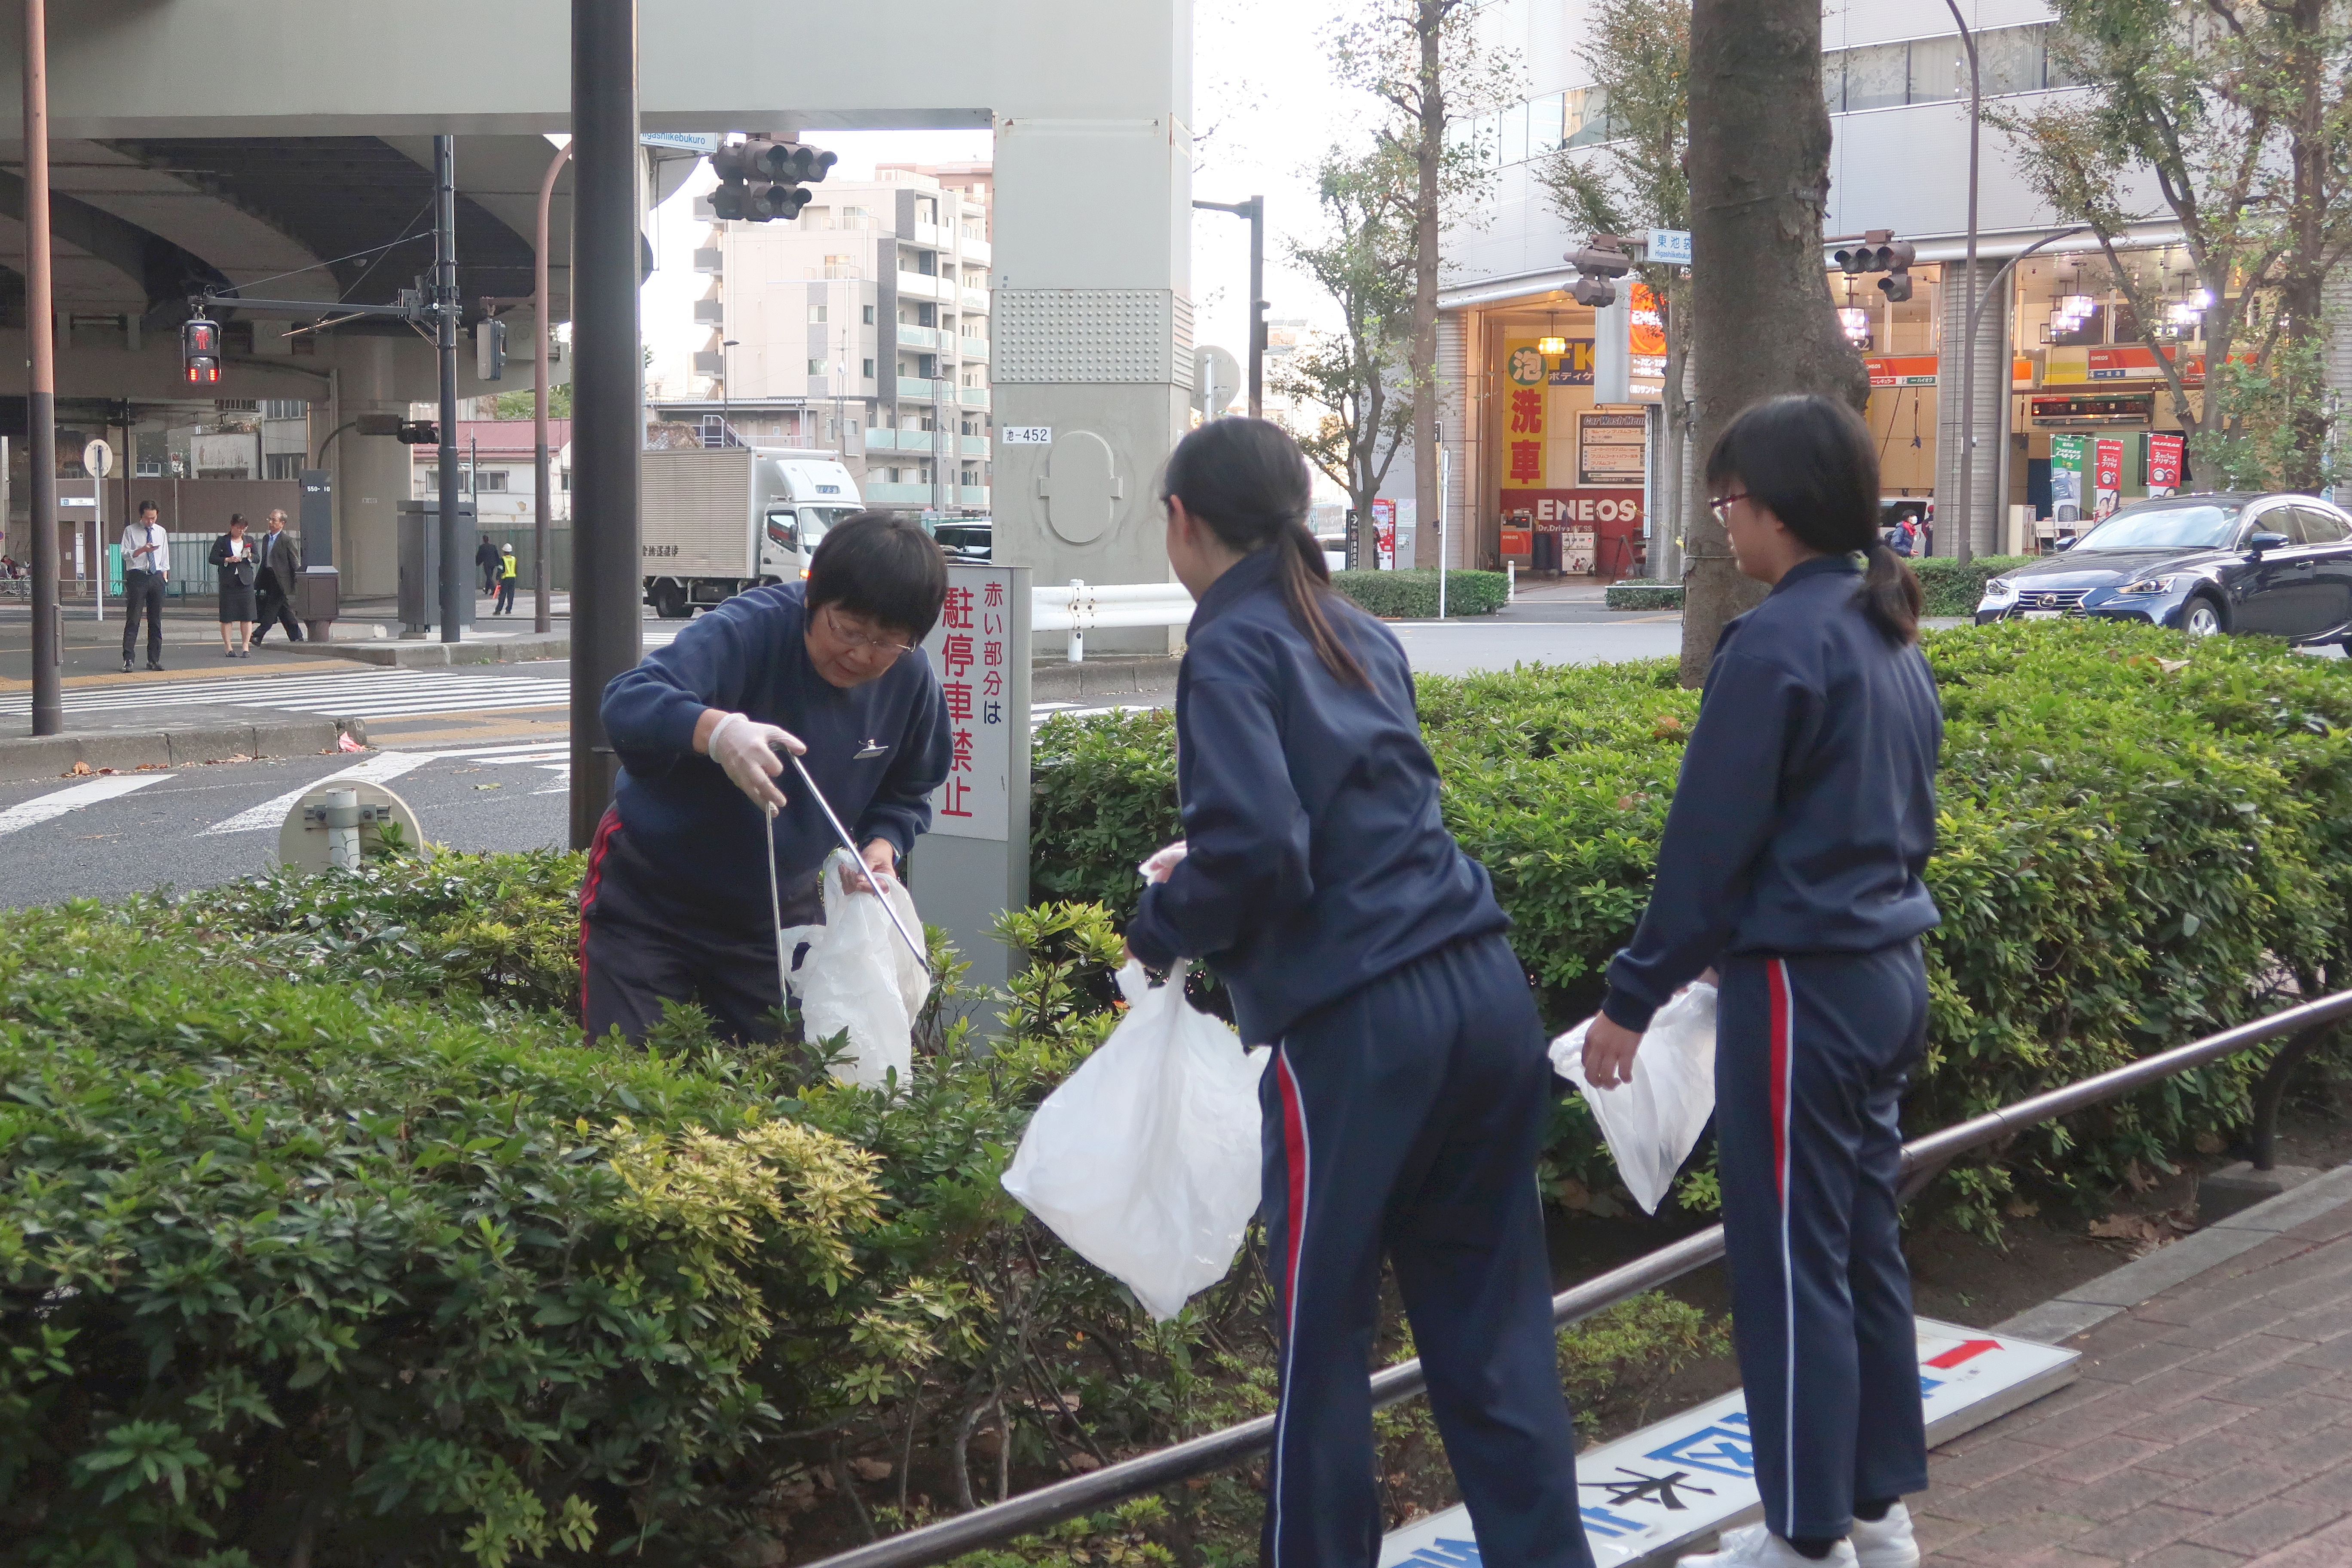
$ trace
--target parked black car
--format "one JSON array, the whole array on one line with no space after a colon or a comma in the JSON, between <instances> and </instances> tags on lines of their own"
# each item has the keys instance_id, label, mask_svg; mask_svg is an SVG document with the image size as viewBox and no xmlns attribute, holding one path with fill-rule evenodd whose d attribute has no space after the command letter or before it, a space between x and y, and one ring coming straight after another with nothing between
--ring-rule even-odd
<instances>
[{"instance_id":1,"label":"parked black car","mask_svg":"<svg viewBox=\"0 0 2352 1568\"><path fill-rule=\"evenodd\" d=\"M2004 619L2092 616L2141 620L2201 636L2221 632L2259 633L2306 644L2343 643L2352 633L2352 515L2329 503L2299 494L2210 493L2153 499L2127 505L2095 524L2063 552L1990 579L1976 613L1978 624Z\"/></svg>"},{"instance_id":2,"label":"parked black car","mask_svg":"<svg viewBox=\"0 0 2352 1568\"><path fill-rule=\"evenodd\" d=\"M949 561L954 563L987 564L992 560L992 521L941 521L933 527L933 537Z\"/></svg>"}]
</instances>

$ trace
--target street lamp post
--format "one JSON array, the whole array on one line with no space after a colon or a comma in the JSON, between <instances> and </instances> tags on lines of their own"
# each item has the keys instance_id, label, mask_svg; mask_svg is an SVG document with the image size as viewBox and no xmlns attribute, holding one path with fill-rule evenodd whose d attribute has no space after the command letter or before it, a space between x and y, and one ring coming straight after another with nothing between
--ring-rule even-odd
<instances>
[{"instance_id":1,"label":"street lamp post","mask_svg":"<svg viewBox=\"0 0 2352 1568\"><path fill-rule=\"evenodd\" d=\"M551 481L549 440L549 411L551 361L550 211L557 174L572 155L569 142L551 161L542 180L537 213L534 288L535 334L534 450L535 556L534 584L534 632L544 634L551 632Z\"/></svg>"},{"instance_id":2,"label":"street lamp post","mask_svg":"<svg viewBox=\"0 0 2352 1568\"><path fill-rule=\"evenodd\" d=\"M1263 361L1266 337L1264 314L1268 303L1263 297L1265 197L1256 195L1241 203L1230 204L1196 200L1192 205L1195 209L1224 211L1244 218L1250 223L1250 260L1247 365L1247 387L1250 417L1263 418Z\"/></svg>"}]
</instances>

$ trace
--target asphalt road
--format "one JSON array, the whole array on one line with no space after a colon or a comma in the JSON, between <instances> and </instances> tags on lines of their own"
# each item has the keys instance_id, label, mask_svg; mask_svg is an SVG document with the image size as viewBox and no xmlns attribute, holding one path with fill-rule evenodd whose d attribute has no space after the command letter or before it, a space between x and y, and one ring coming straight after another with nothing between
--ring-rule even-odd
<instances>
[{"instance_id":1,"label":"asphalt road","mask_svg":"<svg viewBox=\"0 0 2352 1568\"><path fill-rule=\"evenodd\" d=\"M548 663L404 671L289 658L193 671L170 681L96 668L68 674L68 726L190 721L208 712L336 712L365 716L376 752L205 765L100 778L0 783L0 908L214 884L272 865L279 825L303 788L344 772L382 781L415 808L429 837L462 849L520 849L563 843L569 824L565 665ZM1675 616L1608 615L1594 605L1535 602L1506 620L1394 624L1418 668L1446 674L1531 662L1589 662L1669 655L1679 644ZM1172 704L1174 683L1113 700L1038 705L1037 714ZM0 676L0 727L23 723L25 683Z\"/></svg>"}]
</instances>

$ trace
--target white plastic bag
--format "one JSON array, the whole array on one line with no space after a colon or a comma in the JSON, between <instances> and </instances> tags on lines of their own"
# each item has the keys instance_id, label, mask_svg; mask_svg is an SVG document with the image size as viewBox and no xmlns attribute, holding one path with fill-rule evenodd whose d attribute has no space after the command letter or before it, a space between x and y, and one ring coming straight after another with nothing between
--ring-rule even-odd
<instances>
[{"instance_id":1,"label":"white plastic bag","mask_svg":"<svg viewBox=\"0 0 2352 1568\"><path fill-rule=\"evenodd\" d=\"M821 885L826 923L785 929L778 938L789 950L809 944L788 980L800 1000L805 1037L814 1042L847 1030L851 1052L844 1079L865 1088L882 1088L894 1068L902 1086L910 1078L912 1027L929 993L928 966L918 960L881 905L886 898L909 932L921 941L922 925L906 887L886 873L871 876L881 894L848 893L842 887L843 870L866 871L844 850L835 850L824 869Z\"/></svg>"},{"instance_id":2,"label":"white plastic bag","mask_svg":"<svg viewBox=\"0 0 2352 1568\"><path fill-rule=\"evenodd\" d=\"M1038 1107L1002 1181L1007 1190L1082 1256L1125 1283L1157 1321L1175 1317L1189 1298L1225 1275L1258 1204L1261 1165L1258 1086L1269 1051L1243 1049L1233 1029L1184 1002L1181 963L1162 987L1150 987L1141 964L1130 961L1118 977L1130 1007L1108 1039Z\"/></svg>"},{"instance_id":3,"label":"white plastic bag","mask_svg":"<svg viewBox=\"0 0 2352 1568\"><path fill-rule=\"evenodd\" d=\"M1591 1106L1626 1186L1645 1212L1654 1213L1715 1108L1714 1071L1717 987L1702 982L1685 989L1657 1011L1635 1057L1631 1081L1612 1089L1596 1089L1585 1079L1582 1063L1583 1045L1591 1020L1583 1022L1552 1042L1549 1054L1556 1071L1577 1087Z\"/></svg>"}]
</instances>

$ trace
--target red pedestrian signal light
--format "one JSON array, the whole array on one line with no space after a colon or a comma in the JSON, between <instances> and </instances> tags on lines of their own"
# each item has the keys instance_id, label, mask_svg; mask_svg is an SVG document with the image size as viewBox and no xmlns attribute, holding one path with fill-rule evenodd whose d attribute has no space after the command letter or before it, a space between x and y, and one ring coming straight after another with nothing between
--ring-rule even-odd
<instances>
[{"instance_id":1,"label":"red pedestrian signal light","mask_svg":"<svg viewBox=\"0 0 2352 1568\"><path fill-rule=\"evenodd\" d=\"M184 323L181 335L184 378L190 384L214 384L219 382L221 372L220 323L197 316Z\"/></svg>"}]
</instances>

